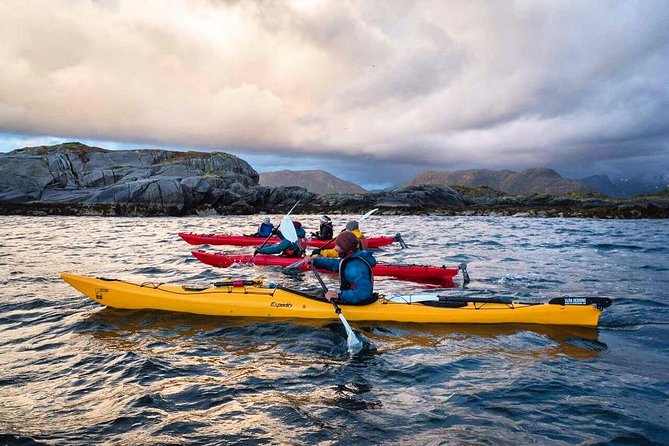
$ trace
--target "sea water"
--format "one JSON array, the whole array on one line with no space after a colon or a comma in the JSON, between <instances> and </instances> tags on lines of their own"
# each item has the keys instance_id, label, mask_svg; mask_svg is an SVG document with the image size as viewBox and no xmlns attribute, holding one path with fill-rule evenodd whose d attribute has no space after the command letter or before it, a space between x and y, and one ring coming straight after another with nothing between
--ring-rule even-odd
<instances>
[{"instance_id":1,"label":"sea water","mask_svg":"<svg viewBox=\"0 0 669 446\"><path fill-rule=\"evenodd\" d=\"M669 221L411 216L372 216L360 225L368 236L401 234L410 247L402 250L397 243L374 252L380 262L455 266L466 261L472 282L463 290L460 276L444 294L540 301L563 296L607 296L614 304L603 313L599 330L529 326L465 326L371 323L351 324L367 345L356 356L348 353L345 332L339 320L325 322L222 318L155 311L112 310L97 305L59 279L61 272L125 279L136 282L210 284L224 277L243 278L264 277L266 281L307 289L319 288L312 274L283 275L280 268L237 266L225 270L200 264L177 232L250 233L260 221L257 216L154 218L39 217L0 216L0 444L380 444L669 444ZM375 289L387 293L434 291L432 286L376 277ZM297 215L308 231L317 230L318 216ZM207 249L247 254L254 249L216 246ZM356 216L332 215L336 229ZM327 285L336 288L336 276L324 275Z\"/></svg>"}]
</instances>

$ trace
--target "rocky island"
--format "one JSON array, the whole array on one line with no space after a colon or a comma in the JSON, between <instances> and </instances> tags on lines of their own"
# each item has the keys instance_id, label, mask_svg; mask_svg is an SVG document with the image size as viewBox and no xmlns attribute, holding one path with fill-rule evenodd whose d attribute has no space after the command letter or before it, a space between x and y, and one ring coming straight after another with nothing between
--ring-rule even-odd
<instances>
[{"instance_id":1,"label":"rocky island","mask_svg":"<svg viewBox=\"0 0 669 446\"><path fill-rule=\"evenodd\" d=\"M245 161L233 155L221 152L181 152L149 149L137 150L109 150L74 142L50 146L28 147L0 155L0 215L77 215L132 216L280 213L288 210L300 199L296 213L359 213L377 207L380 214L404 215L417 214L448 215L501 215L565 217L631 218L667 218L669 214L669 193L665 191L651 195L626 198L613 198L589 192L573 192L556 195L538 192L509 194L489 187L477 187L433 185L411 185L381 192L318 194L297 186L268 187L259 184L259 174Z\"/></svg>"}]
</instances>

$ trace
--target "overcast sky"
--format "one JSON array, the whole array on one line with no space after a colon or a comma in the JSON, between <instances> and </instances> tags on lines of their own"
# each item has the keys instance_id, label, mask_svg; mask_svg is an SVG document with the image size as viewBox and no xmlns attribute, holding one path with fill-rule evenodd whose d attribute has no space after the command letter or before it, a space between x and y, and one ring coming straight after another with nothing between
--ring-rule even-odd
<instances>
[{"instance_id":1,"label":"overcast sky","mask_svg":"<svg viewBox=\"0 0 669 446\"><path fill-rule=\"evenodd\" d=\"M325 168L337 176L371 187L406 181L424 169L507 168L550 167L572 178L594 174L668 173L669 162L669 1L535 1L348 1L98 0L1 0L0 5L0 151L67 140L95 142L105 148L162 148L229 151L249 161L258 170Z\"/></svg>"}]
</instances>

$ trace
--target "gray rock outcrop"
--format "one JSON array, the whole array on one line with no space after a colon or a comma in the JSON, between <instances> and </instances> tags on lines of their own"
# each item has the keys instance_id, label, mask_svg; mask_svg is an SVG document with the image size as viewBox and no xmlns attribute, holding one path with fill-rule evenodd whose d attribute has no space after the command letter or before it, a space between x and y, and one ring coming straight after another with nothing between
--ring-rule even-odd
<instances>
[{"instance_id":1,"label":"gray rock outcrop","mask_svg":"<svg viewBox=\"0 0 669 446\"><path fill-rule=\"evenodd\" d=\"M249 164L235 156L224 153L176 152L160 150L107 150L76 143L69 143L53 146L32 147L16 150L0 157L0 203L60 203L88 205L119 205L126 208L136 208L149 213L187 213L198 206L207 205L214 207L245 206L248 189L257 185L259 176Z\"/></svg>"}]
</instances>

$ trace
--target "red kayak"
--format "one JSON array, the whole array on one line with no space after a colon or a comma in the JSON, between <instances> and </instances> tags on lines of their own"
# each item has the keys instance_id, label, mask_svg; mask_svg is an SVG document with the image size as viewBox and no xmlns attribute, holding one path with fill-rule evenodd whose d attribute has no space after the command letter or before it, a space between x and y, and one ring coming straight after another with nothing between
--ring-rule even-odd
<instances>
[{"instance_id":1,"label":"red kayak","mask_svg":"<svg viewBox=\"0 0 669 446\"><path fill-rule=\"evenodd\" d=\"M404 280L426 283L438 284L444 286L453 286L452 279L458 272L458 268L414 265L391 265L378 263L373 268L373 273L378 276L392 276ZM235 255L209 252L201 250L196 250L191 252L197 259L206 264L218 267L229 267L235 264L244 264L249 262L253 256L249 254ZM273 255L257 254L253 259L252 264L259 265L288 266L300 260L300 258L283 257ZM307 269L306 265L302 264L298 268L303 271ZM333 272L328 270L318 270L324 272Z\"/></svg>"},{"instance_id":2,"label":"red kayak","mask_svg":"<svg viewBox=\"0 0 669 446\"><path fill-rule=\"evenodd\" d=\"M179 233L178 235L188 243L194 245L199 245L203 244L216 245L249 246L261 245L264 241L266 237L257 237L241 235L198 234L188 233ZM368 248L376 248L392 244L395 239L394 237L373 237L368 239ZM329 240L310 239L308 243L309 246L318 248L329 242ZM267 246L281 242L278 237L271 237L267 243ZM333 242L328 247L334 248Z\"/></svg>"}]
</instances>

